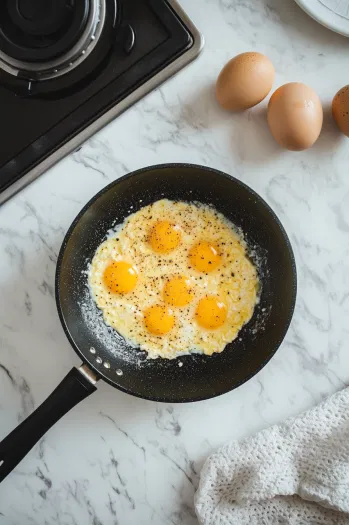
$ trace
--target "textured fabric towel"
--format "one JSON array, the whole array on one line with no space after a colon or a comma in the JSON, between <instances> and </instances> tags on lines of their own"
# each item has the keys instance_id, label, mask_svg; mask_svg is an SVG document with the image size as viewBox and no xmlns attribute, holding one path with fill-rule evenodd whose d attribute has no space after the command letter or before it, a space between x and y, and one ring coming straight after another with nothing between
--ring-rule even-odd
<instances>
[{"instance_id":1,"label":"textured fabric towel","mask_svg":"<svg viewBox=\"0 0 349 525\"><path fill-rule=\"evenodd\" d=\"M207 460L202 470L199 488L195 497L196 511L201 525L321 525L349 525L349 387L328 399L322 404L299 417L291 419L282 425L274 426L240 442L234 441L222 447Z\"/></svg>"}]
</instances>

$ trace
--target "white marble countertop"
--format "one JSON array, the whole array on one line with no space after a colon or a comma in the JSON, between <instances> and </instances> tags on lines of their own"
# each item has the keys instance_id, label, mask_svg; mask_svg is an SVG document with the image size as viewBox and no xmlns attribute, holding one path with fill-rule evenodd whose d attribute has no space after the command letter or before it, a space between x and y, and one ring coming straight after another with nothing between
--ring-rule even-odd
<instances>
[{"instance_id":1,"label":"white marble countertop","mask_svg":"<svg viewBox=\"0 0 349 525\"><path fill-rule=\"evenodd\" d=\"M310 19L290 0L182 0L183 6L205 36L207 46L199 59L121 116L83 146L3 206L0 211L0 439L41 403L73 365L80 364L64 335L56 311L54 296L55 260L66 229L85 202L110 181L139 167L164 162L196 162L227 171L251 186L265 198L280 217L291 238L298 264L299 291L295 315L287 337L277 354L259 374L237 390L219 398L200 403L168 406L130 397L102 383L97 392L74 409L51 430L1 486L0 525L114 525L118 524L197 525L193 507L193 497L202 463L210 452L229 439L243 437L317 403L321 398L343 387L349 378L349 242L349 140L339 135L330 117L330 102L337 89L348 83L349 41L324 29ZM220 111L213 98L212 84L227 58L249 49L267 53L277 69L276 86L291 80L304 81L317 90L325 106L325 122L321 137L311 150L301 153L282 152L270 137L265 118L266 102L245 114L233 115Z\"/></svg>"}]
</instances>

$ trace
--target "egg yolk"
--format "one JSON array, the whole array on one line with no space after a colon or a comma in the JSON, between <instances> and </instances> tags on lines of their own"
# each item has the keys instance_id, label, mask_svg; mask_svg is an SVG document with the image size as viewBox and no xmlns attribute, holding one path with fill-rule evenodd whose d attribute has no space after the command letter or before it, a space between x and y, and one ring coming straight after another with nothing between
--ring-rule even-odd
<instances>
[{"instance_id":1,"label":"egg yolk","mask_svg":"<svg viewBox=\"0 0 349 525\"><path fill-rule=\"evenodd\" d=\"M154 251L159 253L166 254L171 252L177 248L180 243L181 239L181 235L178 226L174 225L167 221L160 221L155 224L151 230L149 237L149 243L153 250Z\"/></svg>"},{"instance_id":2,"label":"egg yolk","mask_svg":"<svg viewBox=\"0 0 349 525\"><path fill-rule=\"evenodd\" d=\"M195 317L198 324L202 327L206 329L216 329L220 327L225 323L227 315L227 307L218 296L208 296L200 300L196 310Z\"/></svg>"},{"instance_id":3,"label":"egg yolk","mask_svg":"<svg viewBox=\"0 0 349 525\"><path fill-rule=\"evenodd\" d=\"M193 297L188 279L182 276L177 276L167 281L164 287L163 294L164 301L168 304L175 307L181 307L187 305L192 301Z\"/></svg>"},{"instance_id":4,"label":"egg yolk","mask_svg":"<svg viewBox=\"0 0 349 525\"><path fill-rule=\"evenodd\" d=\"M190 250L189 255L189 259L191 266L198 271L203 273L207 273L211 272L219 266L221 258L219 254L216 246L208 242L203 241L194 245Z\"/></svg>"},{"instance_id":5,"label":"egg yolk","mask_svg":"<svg viewBox=\"0 0 349 525\"><path fill-rule=\"evenodd\" d=\"M112 262L105 270L103 276L104 283L108 289L112 292L116 294L125 294L133 290L136 286L138 277L135 268L131 265L123 261L119 261L117 262Z\"/></svg>"},{"instance_id":6,"label":"egg yolk","mask_svg":"<svg viewBox=\"0 0 349 525\"><path fill-rule=\"evenodd\" d=\"M169 332L173 327L175 322L174 317L168 307L159 305L153 305L144 312L144 319L145 325L147 329L151 334L160 336L165 334Z\"/></svg>"}]
</instances>

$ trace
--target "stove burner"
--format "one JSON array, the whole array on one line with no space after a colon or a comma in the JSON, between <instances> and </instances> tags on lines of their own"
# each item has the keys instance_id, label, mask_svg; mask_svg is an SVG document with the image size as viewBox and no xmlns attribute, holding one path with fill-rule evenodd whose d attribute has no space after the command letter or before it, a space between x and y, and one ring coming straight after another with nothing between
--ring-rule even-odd
<instances>
[{"instance_id":1,"label":"stove burner","mask_svg":"<svg viewBox=\"0 0 349 525\"><path fill-rule=\"evenodd\" d=\"M2 50L15 59L31 62L45 61L54 59L69 50L79 39L85 26L89 12L89 1L49 0L7 0L7 10L5 4L2 9L4 11L0 19L1 30L4 42L1 46Z\"/></svg>"},{"instance_id":2,"label":"stove burner","mask_svg":"<svg viewBox=\"0 0 349 525\"><path fill-rule=\"evenodd\" d=\"M30 80L45 80L57 77L71 71L87 58L97 44L103 29L106 13L106 0L8 0L0 5L0 67L12 75Z\"/></svg>"}]
</instances>

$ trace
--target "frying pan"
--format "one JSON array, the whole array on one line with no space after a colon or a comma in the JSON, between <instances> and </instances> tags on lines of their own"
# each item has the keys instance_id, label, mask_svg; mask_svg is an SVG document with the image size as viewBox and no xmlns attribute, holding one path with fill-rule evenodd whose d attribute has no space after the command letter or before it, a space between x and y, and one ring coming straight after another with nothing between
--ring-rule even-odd
<instances>
[{"instance_id":1,"label":"frying pan","mask_svg":"<svg viewBox=\"0 0 349 525\"><path fill-rule=\"evenodd\" d=\"M95 391L97 379L102 379L122 391L142 398L170 403L198 401L214 397L230 391L245 382L260 370L276 352L288 329L294 309L296 294L296 268L291 246L283 227L270 207L249 187L228 175L210 168L185 164L168 164L145 168L127 175L110 184L89 201L74 220L65 237L58 258L56 276L56 300L58 312L63 328L72 346L83 362L80 368L73 368L49 397L24 421L0 443L0 482L4 479L52 425L78 403ZM228 345L222 353L211 356L192 354L172 360L158 359L148 361L144 352L127 345L121 337L98 318L99 312L94 312L95 320L92 324L86 314L89 292L87 285L86 269L96 250L114 224L122 222L129 214L161 198L211 204L244 231L251 258L257 266L262 286L260 300L249 323L242 329L237 339Z\"/></svg>"}]
</instances>

